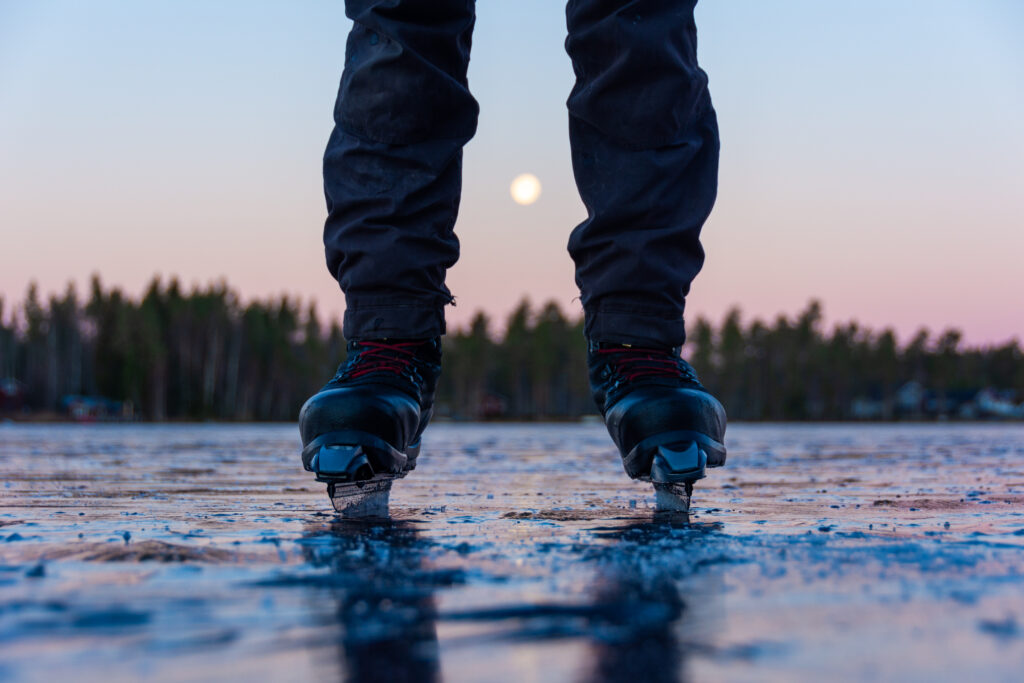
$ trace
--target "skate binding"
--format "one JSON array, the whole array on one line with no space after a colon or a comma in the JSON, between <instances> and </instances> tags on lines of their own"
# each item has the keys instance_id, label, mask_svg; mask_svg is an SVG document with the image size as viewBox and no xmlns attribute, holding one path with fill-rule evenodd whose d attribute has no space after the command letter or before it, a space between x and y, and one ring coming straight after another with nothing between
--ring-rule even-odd
<instances>
[{"instance_id":1,"label":"skate binding","mask_svg":"<svg viewBox=\"0 0 1024 683\"><path fill-rule=\"evenodd\" d=\"M307 401L300 412L299 425L303 443L302 460L304 468L314 474L317 481L326 483L333 507L344 516L387 516L389 492L393 481L404 476L415 467L420 450L420 437L431 416L434 393L440 370L440 340L436 339L415 341L387 340L349 342L348 357L325 387Z\"/></svg>"},{"instance_id":2,"label":"skate binding","mask_svg":"<svg viewBox=\"0 0 1024 683\"><path fill-rule=\"evenodd\" d=\"M327 483L327 491L333 507L340 514L347 517L385 517L388 513L391 483L397 477L389 473L375 474L369 455L362 445L342 444L323 445L311 460L310 468L314 473L317 481Z\"/></svg>"},{"instance_id":3,"label":"skate binding","mask_svg":"<svg viewBox=\"0 0 1024 683\"><path fill-rule=\"evenodd\" d=\"M322 436L304 449L303 458L306 469L314 473L316 481L327 484L327 492L336 511L347 517L387 516L391 485L394 480L403 477L414 467L420 444L411 445L404 454L392 448L385 442L369 434L334 432Z\"/></svg>"},{"instance_id":4,"label":"skate binding","mask_svg":"<svg viewBox=\"0 0 1024 683\"><path fill-rule=\"evenodd\" d=\"M313 458L311 465L311 469L316 476L316 480L330 484L339 482L364 482L373 478L374 474L373 469L366 454L361 445L324 445Z\"/></svg>"},{"instance_id":5,"label":"skate binding","mask_svg":"<svg viewBox=\"0 0 1024 683\"><path fill-rule=\"evenodd\" d=\"M725 462L725 447L718 443L707 443L712 440L705 436L688 432L671 432L641 441L623 460L626 470L633 478L651 482L654 487L654 504L658 511L685 512L689 510L694 482L707 476L707 468L719 466Z\"/></svg>"},{"instance_id":6,"label":"skate binding","mask_svg":"<svg viewBox=\"0 0 1024 683\"><path fill-rule=\"evenodd\" d=\"M657 511L688 512L693 491L694 482L705 477L708 460L707 453L694 441L657 446L654 454L648 479L653 485L655 493L655 503Z\"/></svg>"},{"instance_id":7,"label":"skate binding","mask_svg":"<svg viewBox=\"0 0 1024 683\"><path fill-rule=\"evenodd\" d=\"M723 441L726 423L725 409L700 383L693 368L680 357L678 349L641 348L628 345L607 344L591 341L588 348L591 388L608 430L622 457L625 471L633 479L651 482L654 486L656 509L666 511L688 511L694 482L704 478L707 468L725 465L726 451Z\"/></svg>"}]
</instances>

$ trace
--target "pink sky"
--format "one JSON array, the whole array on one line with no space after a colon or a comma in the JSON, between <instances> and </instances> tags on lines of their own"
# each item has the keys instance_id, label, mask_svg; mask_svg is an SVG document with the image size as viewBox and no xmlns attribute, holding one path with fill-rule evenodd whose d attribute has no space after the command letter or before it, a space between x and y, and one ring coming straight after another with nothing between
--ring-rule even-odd
<instances>
[{"instance_id":1,"label":"pink sky","mask_svg":"<svg viewBox=\"0 0 1024 683\"><path fill-rule=\"evenodd\" d=\"M823 301L829 321L856 319L872 327L895 326L905 338L920 326L961 328L970 344L996 343L1024 335L1022 256L1024 252L1024 54L1017 38L1024 12L1006 3L937 3L926 17L881 1L854 8L796 2L769 9L756 3L698 6L702 61L709 72L723 137L720 202L705 229L708 264L692 289L688 318L702 313L717 321L734 304L751 318L797 313L812 297ZM31 279L53 292L76 280L82 293L92 272L135 293L157 272L200 284L223 277L249 298L286 292L319 302L322 311L339 315L343 300L323 265L320 231L324 214L319 173L347 26L338 3L316 2L300 8L257 2L242 19L201 5L157 3L143 7L111 0L88 12L72 3L4 7L0 33L0 297L18 302ZM571 313L578 307L565 241L584 213L571 180L564 103L573 75L560 43L565 21L556 3L534 0L506 5L481 3L469 81L483 109L477 138L466 148L463 208L457 228L464 255L448 282L459 300L448 319L457 326L481 308L501 320L525 294L536 303L553 298ZM508 183L522 171L537 174L545 189L536 205L520 207L509 198Z\"/></svg>"}]
</instances>

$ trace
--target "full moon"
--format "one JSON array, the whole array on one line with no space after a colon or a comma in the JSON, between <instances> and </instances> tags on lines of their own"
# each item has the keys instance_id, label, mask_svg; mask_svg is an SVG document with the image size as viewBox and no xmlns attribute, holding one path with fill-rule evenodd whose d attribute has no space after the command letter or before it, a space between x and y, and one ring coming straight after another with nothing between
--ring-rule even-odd
<instances>
[{"instance_id":1,"label":"full moon","mask_svg":"<svg viewBox=\"0 0 1024 683\"><path fill-rule=\"evenodd\" d=\"M541 192L541 185L539 179L531 173L524 173L516 177L512 182L510 188L510 192L513 199L517 204L524 205L529 205L535 202L538 198Z\"/></svg>"}]
</instances>

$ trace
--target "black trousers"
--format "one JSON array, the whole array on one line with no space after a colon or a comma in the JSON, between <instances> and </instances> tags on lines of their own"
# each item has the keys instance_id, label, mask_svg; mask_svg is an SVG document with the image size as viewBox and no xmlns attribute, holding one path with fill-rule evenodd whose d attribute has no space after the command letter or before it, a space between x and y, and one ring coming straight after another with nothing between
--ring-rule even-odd
<instances>
[{"instance_id":1,"label":"black trousers","mask_svg":"<svg viewBox=\"0 0 1024 683\"><path fill-rule=\"evenodd\" d=\"M574 176L589 217L571 232L568 247L575 264L588 338L608 342L677 346L685 340L683 316L686 295L705 258L698 237L716 196L719 141L705 74L696 62L695 0L570 0L567 5L568 49L577 81L567 101ZM350 339L433 337L445 332L443 307L453 299L444 283L446 270L458 259L459 243L453 231L460 200L462 149L475 132L479 108L468 88L466 76L475 17L473 0L346 0L346 14L355 22L347 42L346 61L335 111L335 125L323 160L328 215L324 232L327 264L347 297L343 333Z\"/></svg>"}]
</instances>

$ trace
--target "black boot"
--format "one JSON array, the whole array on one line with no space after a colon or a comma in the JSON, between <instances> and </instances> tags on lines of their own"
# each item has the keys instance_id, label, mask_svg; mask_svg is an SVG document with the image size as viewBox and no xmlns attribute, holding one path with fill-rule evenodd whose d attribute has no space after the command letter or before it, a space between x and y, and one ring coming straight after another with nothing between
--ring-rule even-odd
<instances>
[{"instance_id":1,"label":"black boot","mask_svg":"<svg viewBox=\"0 0 1024 683\"><path fill-rule=\"evenodd\" d=\"M625 470L631 478L652 481L656 486L684 484L688 495L693 482L705 476L705 468L725 464L726 450L723 442L727 416L721 403L701 385L692 367L679 356L680 349L656 349L592 342L588 345L588 362L592 392L611 436L621 453Z\"/></svg>"},{"instance_id":2,"label":"black boot","mask_svg":"<svg viewBox=\"0 0 1024 683\"><path fill-rule=\"evenodd\" d=\"M347 359L328 383L305 403L300 413L299 424L303 447L302 459L305 469L314 472L318 481L327 482L333 500L335 485L358 483L362 488L368 480L387 479L387 483L414 468L420 447L420 438L431 416L435 391L441 368L441 346L439 338L425 340L349 341Z\"/></svg>"}]
</instances>

